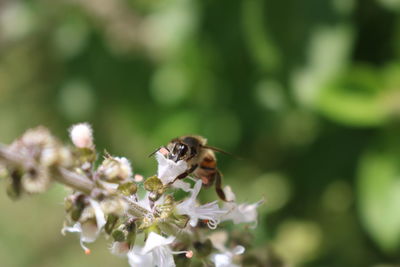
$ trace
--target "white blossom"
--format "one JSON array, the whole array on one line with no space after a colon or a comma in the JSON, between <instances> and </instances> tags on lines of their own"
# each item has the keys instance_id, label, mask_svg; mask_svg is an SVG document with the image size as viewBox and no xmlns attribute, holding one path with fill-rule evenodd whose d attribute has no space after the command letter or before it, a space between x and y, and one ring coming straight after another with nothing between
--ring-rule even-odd
<instances>
[{"instance_id":1,"label":"white blossom","mask_svg":"<svg viewBox=\"0 0 400 267\"><path fill-rule=\"evenodd\" d=\"M143 208L149 211L150 213L151 211L151 206L149 196L150 196L150 192L146 192L146 194L141 198L137 201L137 205L138 204Z\"/></svg>"},{"instance_id":2,"label":"white blossom","mask_svg":"<svg viewBox=\"0 0 400 267\"><path fill-rule=\"evenodd\" d=\"M153 258L153 266L164 267L175 267L175 264L173 256L173 252L169 246L175 240L175 236L170 236L166 238L153 232L151 232L148 237L146 241L145 245L142 250L142 254L146 254L151 253Z\"/></svg>"},{"instance_id":3,"label":"white blossom","mask_svg":"<svg viewBox=\"0 0 400 267\"><path fill-rule=\"evenodd\" d=\"M176 180L172 185L173 188L181 189L186 192L189 192L191 189L191 185L188 183L181 180Z\"/></svg>"},{"instance_id":4,"label":"white blossom","mask_svg":"<svg viewBox=\"0 0 400 267\"><path fill-rule=\"evenodd\" d=\"M79 148L93 148L93 137L92 130L91 126L87 123L81 123L73 125L70 129L70 137L74 145Z\"/></svg>"},{"instance_id":5,"label":"white blossom","mask_svg":"<svg viewBox=\"0 0 400 267\"><path fill-rule=\"evenodd\" d=\"M234 256L242 254L245 250L243 246L237 246L234 248L230 250L225 247L225 243L226 243L228 239L228 235L226 231L218 231L220 232L215 232L210 235L209 238L211 241L213 245L213 247L220 251L218 252L220 253L214 253L210 255L210 260L214 263L216 267L239 267L239 266L233 263L233 260Z\"/></svg>"},{"instance_id":6,"label":"white blossom","mask_svg":"<svg viewBox=\"0 0 400 267\"><path fill-rule=\"evenodd\" d=\"M237 246L231 250L220 251L222 252L220 253L214 253L210 255L210 259L215 265L215 267L239 267L239 265L234 264L233 261L234 256L239 255L244 253L245 249L243 246Z\"/></svg>"},{"instance_id":7,"label":"white blossom","mask_svg":"<svg viewBox=\"0 0 400 267\"><path fill-rule=\"evenodd\" d=\"M176 237L172 236L166 238L152 231L148 236L145 245L141 248L135 245L128 254L129 264L130 262L131 267L155 267L153 266L162 267L176 267L174 260L173 255L179 253L186 253L184 252L173 252L169 246L169 245L173 243Z\"/></svg>"},{"instance_id":8,"label":"white blossom","mask_svg":"<svg viewBox=\"0 0 400 267\"><path fill-rule=\"evenodd\" d=\"M114 157L114 159L118 161L120 164L120 173L119 173L122 179L127 179L132 177L133 173L130 161L126 158L124 157Z\"/></svg>"},{"instance_id":9,"label":"white blossom","mask_svg":"<svg viewBox=\"0 0 400 267\"><path fill-rule=\"evenodd\" d=\"M199 219L207 220L207 224L211 229L215 229L220 221L219 217L227 212L220 209L216 201L202 205L197 205L196 199L200 191L202 185L202 181L198 180L195 184L190 197L185 200L181 203L177 205L176 210L178 214L184 214L189 216L190 220L189 222L192 227L195 227L197 224Z\"/></svg>"},{"instance_id":10,"label":"white blossom","mask_svg":"<svg viewBox=\"0 0 400 267\"><path fill-rule=\"evenodd\" d=\"M96 222L93 222L89 220L84 222L79 222L75 223L72 227L64 227L61 232L65 235L65 232L75 232L80 233L80 242L82 247L86 253L90 253L90 249L88 249L83 243L90 243L94 242L97 238L100 232L106 223L104 213L101 208L98 202L92 199L88 200L94 211Z\"/></svg>"},{"instance_id":11,"label":"white blossom","mask_svg":"<svg viewBox=\"0 0 400 267\"><path fill-rule=\"evenodd\" d=\"M154 232L150 232L145 243L144 247L135 246L129 251L128 256L130 267L176 267L174 260L173 255L180 254L186 254L186 257L190 258L194 255L192 251L172 251L170 246L175 240L175 236L170 236L166 238Z\"/></svg>"},{"instance_id":12,"label":"white blossom","mask_svg":"<svg viewBox=\"0 0 400 267\"><path fill-rule=\"evenodd\" d=\"M161 152L157 152L155 156L157 161L158 161L158 170L157 175L164 185L166 185L174 181L176 178L178 176L186 171L188 167L187 163L183 160L182 160L175 162L172 160L166 158Z\"/></svg>"},{"instance_id":13,"label":"white blossom","mask_svg":"<svg viewBox=\"0 0 400 267\"><path fill-rule=\"evenodd\" d=\"M142 249L143 248L139 246L135 246L127 253L129 263L131 267L154 267L153 262L153 258L152 254L143 254L141 253Z\"/></svg>"},{"instance_id":14,"label":"white blossom","mask_svg":"<svg viewBox=\"0 0 400 267\"><path fill-rule=\"evenodd\" d=\"M235 202L236 198L235 194L231 190L230 186L225 186L224 191L225 195L228 202L224 202L223 209L227 212L221 217L221 221L232 220L235 224L244 223L253 223L251 222L257 223L257 218L258 214L257 211L257 207L261 205L264 201L263 199L259 201L252 204L242 203L243 204L238 204Z\"/></svg>"},{"instance_id":15,"label":"white blossom","mask_svg":"<svg viewBox=\"0 0 400 267\"><path fill-rule=\"evenodd\" d=\"M110 249L112 254L120 256L126 256L130 249L129 247L129 243L124 241L125 242L120 242L114 241L116 242L113 242Z\"/></svg>"},{"instance_id":16,"label":"white blossom","mask_svg":"<svg viewBox=\"0 0 400 267\"><path fill-rule=\"evenodd\" d=\"M114 157L108 156L110 157L106 157L98 169L98 173L102 176L102 178L108 181L124 181L128 179L132 178L133 173L132 169L131 164L127 158L123 157Z\"/></svg>"}]
</instances>

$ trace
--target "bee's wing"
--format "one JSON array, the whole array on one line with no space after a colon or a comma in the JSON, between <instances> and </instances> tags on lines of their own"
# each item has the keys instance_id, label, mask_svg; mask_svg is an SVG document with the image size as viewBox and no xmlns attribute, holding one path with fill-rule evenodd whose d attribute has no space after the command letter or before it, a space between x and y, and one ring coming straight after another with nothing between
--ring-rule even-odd
<instances>
[{"instance_id":1,"label":"bee's wing","mask_svg":"<svg viewBox=\"0 0 400 267\"><path fill-rule=\"evenodd\" d=\"M226 155L231 156L237 159L243 159L231 153L225 151L218 148L206 145L205 145L201 147L212 150L218 152L222 153Z\"/></svg>"}]
</instances>

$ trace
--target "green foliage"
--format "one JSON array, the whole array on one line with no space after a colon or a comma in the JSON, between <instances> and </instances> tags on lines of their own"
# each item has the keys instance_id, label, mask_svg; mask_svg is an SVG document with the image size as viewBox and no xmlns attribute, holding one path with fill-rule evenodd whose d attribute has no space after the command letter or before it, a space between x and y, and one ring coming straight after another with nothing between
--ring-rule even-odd
<instances>
[{"instance_id":1,"label":"green foliage","mask_svg":"<svg viewBox=\"0 0 400 267\"><path fill-rule=\"evenodd\" d=\"M8 143L26 129L42 123L67 140L64 129L73 123L89 120L96 133L98 152L107 146L111 155L124 155L133 162L134 172L150 178L156 162L147 155L174 137L186 134L199 134L205 136L210 144L239 156L244 160L227 159L225 155L217 154L219 168L241 201L257 201L258 196L264 194L267 202L261 209L258 228L248 232L256 236L257 246L252 253L265 256L264 262L274 266L283 261L298 266L371 266L381 264L398 264L400 260L400 209L398 184L400 157L398 128L400 113L400 12L398 0L315 0L293 1L253 0L243 1L157 0L59 1L9 1L0 8L0 143ZM66 194L61 188L56 188L47 195L14 204L0 194L0 211L5 215L0 222L0 257L4 266L126 266L126 261L116 259L102 250L106 245L99 243L89 258L82 255L73 238L61 239L58 235L62 216L58 204ZM120 190L135 190L127 186ZM200 197L212 199L206 194Z\"/></svg>"},{"instance_id":2,"label":"green foliage","mask_svg":"<svg viewBox=\"0 0 400 267\"><path fill-rule=\"evenodd\" d=\"M376 150L368 153L361 158L358 181L359 191L359 208L362 221L366 229L382 248L389 252L394 252L400 243L399 237L400 235L400 213L396 212L400 204L400 159L398 155L399 151L395 153L383 150Z\"/></svg>"}]
</instances>

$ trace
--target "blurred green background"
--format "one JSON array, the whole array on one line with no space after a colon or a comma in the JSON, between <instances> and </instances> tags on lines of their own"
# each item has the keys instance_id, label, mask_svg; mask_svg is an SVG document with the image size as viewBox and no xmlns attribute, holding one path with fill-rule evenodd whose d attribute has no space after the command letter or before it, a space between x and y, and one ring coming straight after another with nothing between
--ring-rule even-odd
<instances>
[{"instance_id":1,"label":"blurred green background","mask_svg":"<svg viewBox=\"0 0 400 267\"><path fill-rule=\"evenodd\" d=\"M257 230L249 230L244 226L233 227L255 236L252 253L262 256L263 267L275 257L292 266L392 266L400 262L400 0L242 0L41 0L29 1L5 0L0 2L0 142L9 143L26 129L41 124L68 142L67 129L73 123L87 121L94 126L97 149L130 158L136 172L148 177L155 172L156 163L146 156L157 147L180 135L196 133L207 137L210 144L240 156L241 160L219 154L219 166L241 202L254 202L264 196L267 203L260 208L259 224ZM0 195L0 266L128 266L127 261L108 253L107 240L100 240L91 246L93 254L85 256L75 235L60 236L64 213L62 203L67 191L61 186L54 186L49 193L11 202L4 191ZM212 200L216 195L210 190L203 198Z\"/></svg>"}]
</instances>

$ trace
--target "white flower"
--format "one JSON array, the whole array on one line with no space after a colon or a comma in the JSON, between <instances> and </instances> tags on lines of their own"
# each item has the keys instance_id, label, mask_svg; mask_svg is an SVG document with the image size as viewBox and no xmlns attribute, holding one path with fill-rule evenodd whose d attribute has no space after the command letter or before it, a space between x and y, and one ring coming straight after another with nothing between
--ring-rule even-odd
<instances>
[{"instance_id":1,"label":"white flower","mask_svg":"<svg viewBox=\"0 0 400 267\"><path fill-rule=\"evenodd\" d=\"M176 237L172 236L166 238L152 231L149 235L143 248L135 246L129 251L128 256L129 262L131 267L155 267L153 266L162 267L176 267L173 256L175 254L187 253L186 254L191 257L191 251L172 251L169 245L173 243Z\"/></svg>"},{"instance_id":2,"label":"white flower","mask_svg":"<svg viewBox=\"0 0 400 267\"><path fill-rule=\"evenodd\" d=\"M124 256L125 255L129 252L130 248L129 247L129 243L127 242L120 242L114 241L116 242L113 242L110 249L112 254L120 256Z\"/></svg>"},{"instance_id":3,"label":"white flower","mask_svg":"<svg viewBox=\"0 0 400 267\"><path fill-rule=\"evenodd\" d=\"M158 161L158 170L157 175L164 185L166 185L174 181L176 178L178 176L186 171L188 167L186 162L183 160L176 162L166 158L161 152L157 152L155 156L157 161Z\"/></svg>"},{"instance_id":4,"label":"white flower","mask_svg":"<svg viewBox=\"0 0 400 267\"><path fill-rule=\"evenodd\" d=\"M210 259L215 265L215 267L239 267L239 265L233 264L233 257L244 253L245 249L243 246L237 246L231 250L226 250L220 253L215 253L210 255Z\"/></svg>"},{"instance_id":5,"label":"white flower","mask_svg":"<svg viewBox=\"0 0 400 267\"><path fill-rule=\"evenodd\" d=\"M123 157L114 157L114 159L120 163L120 169L119 174L122 179L127 179L132 177L132 169L131 164L127 158Z\"/></svg>"},{"instance_id":6,"label":"white flower","mask_svg":"<svg viewBox=\"0 0 400 267\"><path fill-rule=\"evenodd\" d=\"M264 201L263 199L257 202L252 204L248 204L244 203L242 204L238 204L235 202L236 198L230 187L228 185L223 189L226 196L227 201L231 202L225 202L223 208L227 212L221 217L221 221L232 220L235 224L244 223L249 223L253 222L257 223L257 218L258 214L257 211L257 207L261 205Z\"/></svg>"},{"instance_id":7,"label":"white flower","mask_svg":"<svg viewBox=\"0 0 400 267\"><path fill-rule=\"evenodd\" d=\"M166 238L153 232L151 232L148 237L146 241L145 245L142 250L142 254L146 254L151 253L153 257L153 266L164 267L174 267L175 265L173 255L174 253L169 246L175 239L174 235Z\"/></svg>"},{"instance_id":8,"label":"white flower","mask_svg":"<svg viewBox=\"0 0 400 267\"><path fill-rule=\"evenodd\" d=\"M87 123L79 123L81 124L76 124L71 127L70 130L70 137L74 145L79 148L93 148L93 139L92 130L91 126Z\"/></svg>"},{"instance_id":9,"label":"white flower","mask_svg":"<svg viewBox=\"0 0 400 267\"><path fill-rule=\"evenodd\" d=\"M143 208L150 212L152 211L149 197L150 196L150 192L146 192L146 194L136 202L138 204Z\"/></svg>"},{"instance_id":10,"label":"white flower","mask_svg":"<svg viewBox=\"0 0 400 267\"><path fill-rule=\"evenodd\" d=\"M89 202L93 209L95 214L96 221L95 223L89 220L82 223L78 222L73 225L75 226L69 227L64 227L61 232L65 235L65 232L75 232L80 233L80 240L81 246L84 250L86 254L90 254L90 250L83 243L90 243L94 242L97 238L101 230L106 223L105 217L103 212L101 209L100 205L97 201L90 199Z\"/></svg>"},{"instance_id":11,"label":"white flower","mask_svg":"<svg viewBox=\"0 0 400 267\"><path fill-rule=\"evenodd\" d=\"M173 183L172 187L174 188L181 189L186 192L192 191L191 190L191 185L188 183L181 180L177 180Z\"/></svg>"},{"instance_id":12,"label":"white flower","mask_svg":"<svg viewBox=\"0 0 400 267\"><path fill-rule=\"evenodd\" d=\"M172 251L170 246L174 241L176 237L172 236L166 238L152 231L147 238L146 242L144 247L135 246L129 251L128 256L129 263L131 267L176 267L174 260L173 255L177 254L181 254L185 253L186 257L190 258L194 255L192 251Z\"/></svg>"},{"instance_id":13,"label":"white flower","mask_svg":"<svg viewBox=\"0 0 400 267\"><path fill-rule=\"evenodd\" d=\"M199 206L196 203L196 199L198 195L202 185L202 181L198 180L194 186L190 198L186 199L181 203L177 205L176 210L178 214L184 214L189 216L190 220L189 222L192 227L195 227L197 224L199 219L208 220L207 224L211 229L215 229L218 225L220 216L226 213L226 211L222 210L218 207L217 201L216 201Z\"/></svg>"},{"instance_id":14,"label":"white flower","mask_svg":"<svg viewBox=\"0 0 400 267\"><path fill-rule=\"evenodd\" d=\"M141 254L142 248L138 246L134 246L127 254L129 263L131 267L154 267L153 262L153 258L152 254Z\"/></svg>"},{"instance_id":15,"label":"white flower","mask_svg":"<svg viewBox=\"0 0 400 267\"><path fill-rule=\"evenodd\" d=\"M221 231L217 232L213 232L209 237L214 247L220 251L220 253L214 253L210 255L210 260L214 263L216 267L239 267L238 265L234 264L233 263L233 258L235 255L239 255L243 253L245 249L244 248L243 246L237 246L231 250L228 250L225 246L225 244L228 239L228 235L226 231Z\"/></svg>"},{"instance_id":16,"label":"white flower","mask_svg":"<svg viewBox=\"0 0 400 267\"><path fill-rule=\"evenodd\" d=\"M131 165L128 159L124 157L115 157L107 156L99 167L98 172L101 176L101 178L111 182L124 181L131 178L133 174Z\"/></svg>"}]
</instances>

